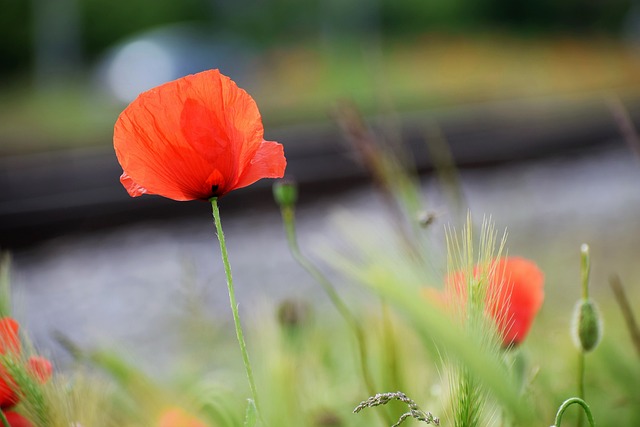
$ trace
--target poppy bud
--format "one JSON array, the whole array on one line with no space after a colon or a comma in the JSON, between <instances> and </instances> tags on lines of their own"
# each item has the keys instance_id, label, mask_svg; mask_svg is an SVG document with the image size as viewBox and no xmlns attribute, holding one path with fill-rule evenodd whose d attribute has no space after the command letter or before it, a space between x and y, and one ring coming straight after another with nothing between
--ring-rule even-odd
<instances>
[{"instance_id":1,"label":"poppy bud","mask_svg":"<svg viewBox=\"0 0 640 427\"><path fill-rule=\"evenodd\" d=\"M278 308L277 315L278 321L282 327L292 330L297 328L304 324L309 316L310 312L308 305L302 301L287 299L280 304Z\"/></svg>"},{"instance_id":2,"label":"poppy bud","mask_svg":"<svg viewBox=\"0 0 640 427\"><path fill-rule=\"evenodd\" d=\"M297 199L298 194L297 190L297 186L295 182L290 180L282 180L274 183L273 188L273 192L274 198L277 204L282 208L289 208L295 206Z\"/></svg>"},{"instance_id":3,"label":"poppy bud","mask_svg":"<svg viewBox=\"0 0 640 427\"><path fill-rule=\"evenodd\" d=\"M602 335L602 325L597 307L594 301L586 299L578 302L575 308L572 326L572 330L574 341L577 347L581 349L585 352L591 352L598 344Z\"/></svg>"},{"instance_id":4,"label":"poppy bud","mask_svg":"<svg viewBox=\"0 0 640 427\"><path fill-rule=\"evenodd\" d=\"M432 212L427 212L423 211L418 214L418 222L421 227L426 228L433 224L436 220L436 214Z\"/></svg>"},{"instance_id":5,"label":"poppy bud","mask_svg":"<svg viewBox=\"0 0 640 427\"><path fill-rule=\"evenodd\" d=\"M316 415L314 425L318 427L338 427L343 425L341 418L336 413L329 411L324 411Z\"/></svg>"},{"instance_id":6,"label":"poppy bud","mask_svg":"<svg viewBox=\"0 0 640 427\"><path fill-rule=\"evenodd\" d=\"M582 297L575 306L571 330L575 345L585 353L593 350L599 342L602 334L602 326L598 309L595 302L589 298L590 258L589 247L586 243L581 246L581 265L582 287Z\"/></svg>"}]
</instances>

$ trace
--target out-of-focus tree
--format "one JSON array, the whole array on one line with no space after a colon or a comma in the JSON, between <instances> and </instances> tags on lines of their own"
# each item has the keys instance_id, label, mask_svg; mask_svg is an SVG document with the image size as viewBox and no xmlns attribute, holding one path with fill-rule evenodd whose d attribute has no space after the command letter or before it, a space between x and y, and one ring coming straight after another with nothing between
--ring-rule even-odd
<instances>
[{"instance_id":1,"label":"out-of-focus tree","mask_svg":"<svg viewBox=\"0 0 640 427\"><path fill-rule=\"evenodd\" d=\"M187 21L202 22L212 17L209 0L183 0L177 1L155 0L128 0L124 1L104 0L79 0L82 25L83 45L86 55L90 60L116 42L137 32L165 24Z\"/></svg>"},{"instance_id":2,"label":"out-of-focus tree","mask_svg":"<svg viewBox=\"0 0 640 427\"><path fill-rule=\"evenodd\" d=\"M111 46L139 32L164 25L185 22L192 22L208 26L217 33L225 33L257 46L269 46L275 43L303 41L307 39L330 38L334 41L345 35L376 36L391 37L435 31L461 31L497 28L509 32L545 34L549 32L615 34L622 31L630 15L632 0L404 0L174 0L73 0L74 13L77 18L78 49L82 58L89 64ZM38 14L33 10L36 0L0 0L0 75L22 74L36 62L36 31L33 31ZM45 0L56 5L56 0Z\"/></svg>"},{"instance_id":3,"label":"out-of-focus tree","mask_svg":"<svg viewBox=\"0 0 640 427\"><path fill-rule=\"evenodd\" d=\"M0 75L9 73L13 74L25 70L29 64L31 54L30 47L32 43L32 36L30 22L30 2L23 0L0 0L0 40L3 40L0 44Z\"/></svg>"},{"instance_id":4,"label":"out-of-focus tree","mask_svg":"<svg viewBox=\"0 0 640 427\"><path fill-rule=\"evenodd\" d=\"M517 33L546 33L550 32L579 33L587 33L591 32L615 34L621 30L633 0L541 0L537 1L523 0L407 0L401 1L383 0L381 13L385 34L416 33L432 30L460 30L485 28L497 28Z\"/></svg>"},{"instance_id":5,"label":"out-of-focus tree","mask_svg":"<svg viewBox=\"0 0 640 427\"><path fill-rule=\"evenodd\" d=\"M529 1L525 0L484 0L487 4L486 10L490 13L488 17L490 21L515 30L557 31L579 33L604 33L615 34L621 30L626 16L631 6L632 0L564 0L560 1L552 0Z\"/></svg>"}]
</instances>

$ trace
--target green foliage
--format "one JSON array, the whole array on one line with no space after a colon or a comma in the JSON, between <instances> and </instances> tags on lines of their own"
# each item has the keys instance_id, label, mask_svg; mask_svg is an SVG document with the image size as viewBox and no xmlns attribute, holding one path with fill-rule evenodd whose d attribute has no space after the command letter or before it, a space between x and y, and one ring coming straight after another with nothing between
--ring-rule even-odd
<instances>
[{"instance_id":1,"label":"green foliage","mask_svg":"<svg viewBox=\"0 0 640 427\"><path fill-rule=\"evenodd\" d=\"M560 1L546 0L533 2L524 0L484 0L462 1L435 0L431 1L410 0L401 2L381 1L381 15L384 29L388 34L417 33L432 30L453 29L458 31L473 28L497 27L518 33L539 32L563 32L576 33L603 32L616 33L620 31L631 4L630 0L616 0L604 2L573 0Z\"/></svg>"},{"instance_id":2,"label":"green foliage","mask_svg":"<svg viewBox=\"0 0 640 427\"><path fill-rule=\"evenodd\" d=\"M383 381L389 370L387 337L382 331L386 327L393 331L396 366L404 391L417 401L417 405L443 420L443 425L495 426L499 420L488 418L474 402L484 401L486 390L496 398L487 400L490 409L498 402L515 411L515 425L524 427L550 425L559 406L574 390L572 376L575 351L566 332L558 342L549 334L527 345L528 358L540 372L534 379L529 368L517 367L519 380L511 379L510 364L491 351L485 351L482 339L468 335L413 291L419 284L407 279L413 275L406 261L400 265L397 258L386 261L399 247L394 246L387 256L371 257L372 263L357 268L363 275L352 275L383 294L396 310L383 311L378 304L362 299L350 307L365 326L367 343L372 355L369 366L378 384L385 383L383 391L394 385ZM108 376L74 367L72 375L56 374L47 385L40 385L25 373L23 365L10 359L4 361L26 392L27 400L20 410L32 419L46 418L46 427L67 427L76 421L87 427L146 427L154 425L157 414L170 404L185 407L212 427L241 427L247 416L246 388L237 365L216 357L234 346L233 336L207 343L210 363L199 367L199 371L173 378L152 378L116 351L74 351L75 355ZM367 395L362 383L352 332L332 312L298 303L295 315L283 315L281 307L257 307L248 323L248 343L256 355L256 373L266 424L279 427L386 426L375 413L388 407L400 414L407 413L406 405L371 408L356 415L350 413ZM610 326L612 331L592 354L587 380L587 400L595 418L605 420L612 425L637 425L640 420L637 384L640 379L640 366L619 319ZM562 425L572 425L579 408L573 404L564 414ZM453 392L462 400L453 414L445 408ZM454 356L464 363L445 366L442 360ZM568 325L570 313L564 313L564 325ZM362 248L371 248L370 241L362 243ZM432 347L434 342L439 343L442 352ZM547 324L541 323L542 330L551 330ZM527 412L521 418L516 414L523 409ZM605 306L603 311L611 314L611 307Z\"/></svg>"},{"instance_id":3,"label":"green foliage","mask_svg":"<svg viewBox=\"0 0 640 427\"><path fill-rule=\"evenodd\" d=\"M474 379L474 376L469 373L464 367L460 367L453 381L451 393L456 399L454 410L453 425L456 427L481 427L482 412L485 398L482 385Z\"/></svg>"},{"instance_id":4,"label":"green foliage","mask_svg":"<svg viewBox=\"0 0 640 427\"><path fill-rule=\"evenodd\" d=\"M254 427L257 423L257 409L255 404L253 400L252 399L248 399L244 423L244 427Z\"/></svg>"},{"instance_id":5,"label":"green foliage","mask_svg":"<svg viewBox=\"0 0 640 427\"><path fill-rule=\"evenodd\" d=\"M10 276L11 256L7 253L0 252L0 317L10 316L12 311L11 306L11 299Z\"/></svg>"},{"instance_id":6,"label":"green foliage","mask_svg":"<svg viewBox=\"0 0 640 427\"><path fill-rule=\"evenodd\" d=\"M26 0L0 0L0 39L3 43L0 43L0 75L10 73L14 74L27 68L31 58L32 35L30 2Z\"/></svg>"},{"instance_id":7,"label":"green foliage","mask_svg":"<svg viewBox=\"0 0 640 427\"><path fill-rule=\"evenodd\" d=\"M110 46L126 37L141 31L162 25L187 21L201 21L212 16L207 0L183 0L179 1L155 0L129 0L125 1L93 0L78 0L83 31L83 39L84 51L90 58L103 51Z\"/></svg>"},{"instance_id":8,"label":"green foliage","mask_svg":"<svg viewBox=\"0 0 640 427\"><path fill-rule=\"evenodd\" d=\"M570 0L560 2L548 0L538 2L499 0L436 0L376 1L352 0L346 1L246 0L239 2L200 0L132 0L122 1L94 0L77 0L68 3L77 6L83 56L90 61L115 43L138 32L164 25L188 21L202 23L221 33L234 34L241 38L263 46L289 42L293 40L340 39L344 36L368 37L371 33L394 37L410 34L423 34L434 30L461 31L472 29L503 28L518 33L534 31L542 32L620 33L630 6L630 0L614 0L605 2ZM0 38L4 41L0 46L0 74L18 74L28 69L33 57L34 35L34 8L40 2L33 0L0 0ZM68 12L61 11L60 17ZM72 9L69 14L76 15Z\"/></svg>"},{"instance_id":9,"label":"green foliage","mask_svg":"<svg viewBox=\"0 0 640 427\"><path fill-rule=\"evenodd\" d=\"M404 2L385 1L381 2L381 23L387 34L414 34L432 30L461 30L469 27L474 21L474 7L468 2L457 0L448 1L444 0L429 1L415 0L402 1Z\"/></svg>"}]
</instances>

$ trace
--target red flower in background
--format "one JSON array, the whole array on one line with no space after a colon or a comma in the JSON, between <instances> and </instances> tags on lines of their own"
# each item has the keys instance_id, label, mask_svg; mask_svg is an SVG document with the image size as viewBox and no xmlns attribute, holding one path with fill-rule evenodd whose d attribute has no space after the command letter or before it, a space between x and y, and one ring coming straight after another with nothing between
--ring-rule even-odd
<instances>
[{"instance_id":1,"label":"red flower in background","mask_svg":"<svg viewBox=\"0 0 640 427\"><path fill-rule=\"evenodd\" d=\"M19 360L21 351L21 347L19 337L19 326L18 322L9 317L0 318L0 354L14 357ZM5 367L0 364L0 408L4 409L12 407L18 403L19 397L17 392L18 386ZM52 376L52 366L49 360L43 357L37 356L31 356L26 363L25 369L29 373L37 380L41 383L45 383Z\"/></svg>"},{"instance_id":2,"label":"red flower in background","mask_svg":"<svg viewBox=\"0 0 640 427\"><path fill-rule=\"evenodd\" d=\"M495 260L488 270L486 297L486 309L496 323L502 339L502 343L505 348L516 345L523 341L528 333L532 323L544 300L544 276L542 272L533 262L523 258L515 257L506 257ZM443 298L446 303L456 302L462 305L466 302L467 286L465 272L457 272L449 277L446 284ZM477 266L473 273L475 278L479 278L481 271Z\"/></svg>"},{"instance_id":3,"label":"red flower in background","mask_svg":"<svg viewBox=\"0 0 640 427\"><path fill-rule=\"evenodd\" d=\"M286 161L281 143L263 140L263 127L260 114L254 100L231 80L216 70L209 70L166 83L141 94L120 115L114 127L114 149L123 171L121 181L131 196L154 194L181 201L219 197L233 190L247 186L262 178L281 178L284 174Z\"/></svg>"},{"instance_id":4,"label":"red flower in background","mask_svg":"<svg viewBox=\"0 0 640 427\"><path fill-rule=\"evenodd\" d=\"M11 411L5 411L4 414L5 417L11 427L33 427L33 424L24 417L18 413Z\"/></svg>"},{"instance_id":5,"label":"red flower in background","mask_svg":"<svg viewBox=\"0 0 640 427\"><path fill-rule=\"evenodd\" d=\"M9 317L0 318L0 354L5 355L12 352L16 357L21 353L21 348L18 331L19 331L19 325L17 321ZM15 405L18 400L15 390L16 386L4 367L0 364L0 407L4 408Z\"/></svg>"},{"instance_id":6,"label":"red flower in background","mask_svg":"<svg viewBox=\"0 0 640 427\"><path fill-rule=\"evenodd\" d=\"M43 357L39 356L31 356L27 362L27 369L29 373L41 383L47 382L51 377L53 372L53 368L51 362L47 359Z\"/></svg>"},{"instance_id":7,"label":"red flower in background","mask_svg":"<svg viewBox=\"0 0 640 427\"><path fill-rule=\"evenodd\" d=\"M19 331L19 323L10 317L5 317L0 319L0 354L5 354L9 351L16 353L19 353L21 348L18 331Z\"/></svg>"},{"instance_id":8,"label":"red flower in background","mask_svg":"<svg viewBox=\"0 0 640 427\"><path fill-rule=\"evenodd\" d=\"M157 427L206 427L206 424L197 418L178 407L173 407L166 410L162 413L158 422Z\"/></svg>"}]
</instances>

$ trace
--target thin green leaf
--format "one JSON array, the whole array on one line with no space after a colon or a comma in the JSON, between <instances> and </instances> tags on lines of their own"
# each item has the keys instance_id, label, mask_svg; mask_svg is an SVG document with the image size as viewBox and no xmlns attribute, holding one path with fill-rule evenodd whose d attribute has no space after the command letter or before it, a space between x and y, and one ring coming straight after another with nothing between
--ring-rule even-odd
<instances>
[{"instance_id":1,"label":"thin green leaf","mask_svg":"<svg viewBox=\"0 0 640 427\"><path fill-rule=\"evenodd\" d=\"M244 427L255 427L257 423L257 409L255 403L252 399L247 399L248 402L245 414Z\"/></svg>"}]
</instances>

